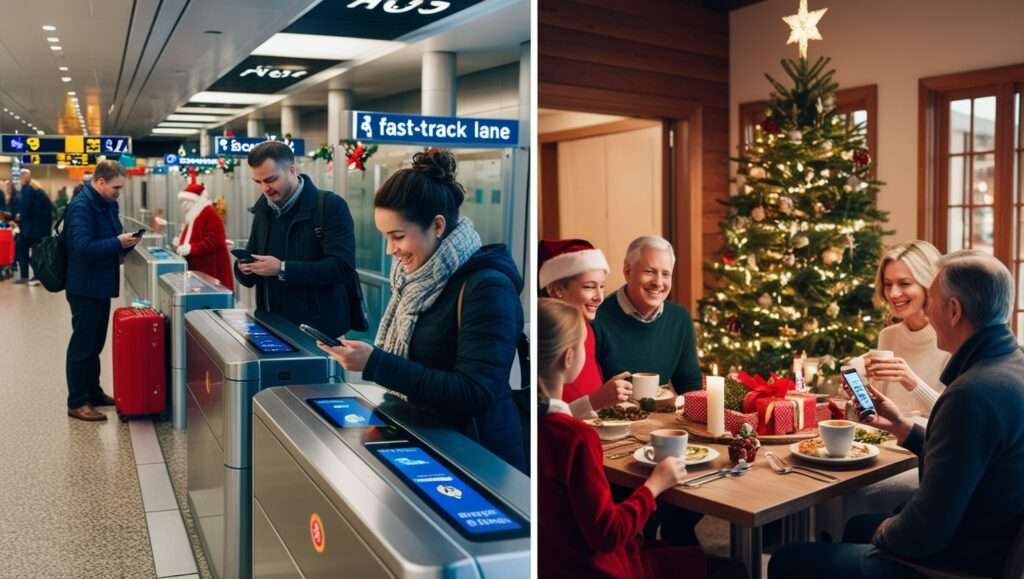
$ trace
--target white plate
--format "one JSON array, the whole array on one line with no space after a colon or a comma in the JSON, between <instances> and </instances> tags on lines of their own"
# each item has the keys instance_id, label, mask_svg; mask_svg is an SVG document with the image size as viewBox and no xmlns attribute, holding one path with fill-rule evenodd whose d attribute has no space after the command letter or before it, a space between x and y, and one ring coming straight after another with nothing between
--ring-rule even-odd
<instances>
[{"instance_id":1,"label":"white plate","mask_svg":"<svg viewBox=\"0 0 1024 579\"><path fill-rule=\"evenodd\" d=\"M626 437L630 434L630 427L634 421L617 421L611 425L602 424L600 427L593 422L601 419L585 419L584 422L595 429L600 439L604 441L611 441L620 440Z\"/></svg>"},{"instance_id":2,"label":"white plate","mask_svg":"<svg viewBox=\"0 0 1024 579\"><path fill-rule=\"evenodd\" d=\"M799 451L799 442L789 445L792 455L809 462L826 465L839 466L852 466L873 461L879 454L879 450L877 446L871 444L857 443L852 443L856 446L862 447L866 449L868 454L860 457L849 457L839 458L824 456L815 456L804 454Z\"/></svg>"},{"instance_id":3,"label":"white plate","mask_svg":"<svg viewBox=\"0 0 1024 579\"><path fill-rule=\"evenodd\" d=\"M656 401L660 401L671 400L675 398L676 394L674 390L671 386L663 386L658 388L659 389L655 398Z\"/></svg>"},{"instance_id":4,"label":"white plate","mask_svg":"<svg viewBox=\"0 0 1024 579\"><path fill-rule=\"evenodd\" d=\"M720 456L718 451L712 448L701 445L688 445L693 447L706 449L708 452L703 458L685 461L687 466L699 465L713 461ZM649 466L656 466L657 463L647 458L644 453L650 445L637 448L633 454L633 458L640 463Z\"/></svg>"}]
</instances>

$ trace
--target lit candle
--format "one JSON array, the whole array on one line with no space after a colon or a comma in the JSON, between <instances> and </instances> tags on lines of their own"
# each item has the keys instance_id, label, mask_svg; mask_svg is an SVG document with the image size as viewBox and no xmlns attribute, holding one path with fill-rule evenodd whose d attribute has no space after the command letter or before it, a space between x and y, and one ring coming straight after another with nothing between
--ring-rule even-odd
<instances>
[{"instance_id":1,"label":"lit candle","mask_svg":"<svg viewBox=\"0 0 1024 579\"><path fill-rule=\"evenodd\" d=\"M711 368L712 372L710 373L715 376L718 376L718 365L715 361L715 363L712 363Z\"/></svg>"},{"instance_id":2,"label":"lit candle","mask_svg":"<svg viewBox=\"0 0 1024 579\"><path fill-rule=\"evenodd\" d=\"M707 390L707 424L708 432L713 436L720 436L725 433L724 410L724 392L725 382L724 377L720 376L706 376Z\"/></svg>"},{"instance_id":3,"label":"lit candle","mask_svg":"<svg viewBox=\"0 0 1024 579\"><path fill-rule=\"evenodd\" d=\"M818 360L815 358L808 358L804 365L804 380L807 385L813 384L815 377L818 372Z\"/></svg>"}]
</instances>

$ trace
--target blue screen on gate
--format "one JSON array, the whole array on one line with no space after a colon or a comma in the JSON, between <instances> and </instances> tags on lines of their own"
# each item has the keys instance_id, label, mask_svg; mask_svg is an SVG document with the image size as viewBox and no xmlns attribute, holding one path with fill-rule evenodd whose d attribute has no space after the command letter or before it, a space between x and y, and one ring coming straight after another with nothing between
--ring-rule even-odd
<instances>
[{"instance_id":1,"label":"blue screen on gate","mask_svg":"<svg viewBox=\"0 0 1024 579\"><path fill-rule=\"evenodd\" d=\"M147 249L151 256L157 259L170 259L172 256L166 249L154 247Z\"/></svg>"},{"instance_id":2,"label":"blue screen on gate","mask_svg":"<svg viewBox=\"0 0 1024 579\"><path fill-rule=\"evenodd\" d=\"M295 348L270 331L262 324L244 315L238 315L231 311L217 312L231 327L262 353L283 353L296 352Z\"/></svg>"},{"instance_id":3,"label":"blue screen on gate","mask_svg":"<svg viewBox=\"0 0 1024 579\"><path fill-rule=\"evenodd\" d=\"M471 539L479 540L503 538L509 536L527 536L527 527L519 517L510 515L476 489L443 465L430 454L417 445L380 445L369 448L408 484L409 484L464 535Z\"/></svg>"},{"instance_id":4,"label":"blue screen on gate","mask_svg":"<svg viewBox=\"0 0 1024 579\"><path fill-rule=\"evenodd\" d=\"M353 397L338 397L334 398L324 398L308 400L327 420L339 428L364 428L376 426L387 426L388 422L376 412L363 400Z\"/></svg>"}]
</instances>

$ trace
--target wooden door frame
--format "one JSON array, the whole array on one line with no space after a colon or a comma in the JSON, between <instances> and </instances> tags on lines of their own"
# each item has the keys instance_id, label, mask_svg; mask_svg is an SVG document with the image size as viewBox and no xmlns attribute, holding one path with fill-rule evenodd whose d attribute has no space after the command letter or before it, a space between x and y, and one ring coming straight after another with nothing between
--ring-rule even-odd
<instances>
[{"instance_id":1,"label":"wooden door frame","mask_svg":"<svg viewBox=\"0 0 1024 579\"><path fill-rule=\"evenodd\" d=\"M698 299L703 295L702 243L703 173L703 106L697 102L658 96L591 88L541 81L538 92L538 107L573 111L663 120L665 133L672 129L675 136L674 146L670 147L669 139L664 139L663 164L663 236L672 243L676 251L676 264L670 299L695 312ZM545 214L541 234L550 234L552 218L547 214L553 203L557 219L557 185L554 194L544 193L555 200L541 199ZM551 165L542 159L541 180L546 185L551 179L543 165ZM547 145L541 144L542 156ZM554 231L557 236L557 220Z\"/></svg>"}]
</instances>

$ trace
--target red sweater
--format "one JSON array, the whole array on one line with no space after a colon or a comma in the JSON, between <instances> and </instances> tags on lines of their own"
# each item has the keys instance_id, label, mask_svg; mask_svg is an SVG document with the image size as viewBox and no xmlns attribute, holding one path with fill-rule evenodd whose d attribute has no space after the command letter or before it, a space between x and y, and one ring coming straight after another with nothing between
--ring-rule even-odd
<instances>
[{"instance_id":1,"label":"red sweater","mask_svg":"<svg viewBox=\"0 0 1024 579\"><path fill-rule=\"evenodd\" d=\"M204 208L195 219L192 225L189 254L186 258L189 270L200 271L206 273L218 279L222 285L229 289L233 289L233 273L226 243L226 237L224 224L212 205ZM184 242L185 230L179 237L179 244Z\"/></svg>"},{"instance_id":2,"label":"red sweater","mask_svg":"<svg viewBox=\"0 0 1024 579\"><path fill-rule=\"evenodd\" d=\"M596 343L595 334L591 324L586 322L587 333L585 343L585 363L579 375L575 381L564 385L563 399L566 403L570 403L579 398L596 392L605 383L596 356Z\"/></svg>"}]
</instances>

